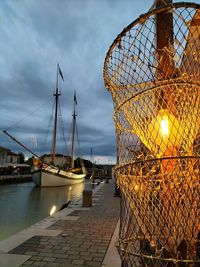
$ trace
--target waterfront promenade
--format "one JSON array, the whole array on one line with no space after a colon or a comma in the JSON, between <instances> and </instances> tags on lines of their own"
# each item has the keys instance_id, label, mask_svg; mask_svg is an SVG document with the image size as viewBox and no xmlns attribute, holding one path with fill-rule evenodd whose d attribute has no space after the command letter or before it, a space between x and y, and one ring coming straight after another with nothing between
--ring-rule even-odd
<instances>
[{"instance_id":1,"label":"waterfront promenade","mask_svg":"<svg viewBox=\"0 0 200 267\"><path fill-rule=\"evenodd\" d=\"M82 201L80 200L76 203L32 226L3 241L0 242L0 267L15 267L20 266L25 267L29 266L68 267L76 266L89 267L93 266L95 267L102 266L107 267L120 266L119 258L114 243L117 233L117 223L119 219L120 199L114 196L114 179L108 184L101 184L94 189L93 200L93 206L89 208L82 208Z\"/></svg>"}]
</instances>

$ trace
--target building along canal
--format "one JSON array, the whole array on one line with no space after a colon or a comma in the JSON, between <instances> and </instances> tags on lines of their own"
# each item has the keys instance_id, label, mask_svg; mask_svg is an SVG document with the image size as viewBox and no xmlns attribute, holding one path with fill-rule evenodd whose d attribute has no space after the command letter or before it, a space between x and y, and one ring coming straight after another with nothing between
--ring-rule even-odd
<instances>
[{"instance_id":1,"label":"building along canal","mask_svg":"<svg viewBox=\"0 0 200 267\"><path fill-rule=\"evenodd\" d=\"M1 184L0 187L0 240L5 239L19 231L49 216L51 208L55 205L58 211L64 203L67 203L70 199L72 203L76 201L81 198L84 187L84 183L78 184L72 186L60 187L36 188L32 182L26 182L28 183L6 184Z\"/></svg>"}]
</instances>

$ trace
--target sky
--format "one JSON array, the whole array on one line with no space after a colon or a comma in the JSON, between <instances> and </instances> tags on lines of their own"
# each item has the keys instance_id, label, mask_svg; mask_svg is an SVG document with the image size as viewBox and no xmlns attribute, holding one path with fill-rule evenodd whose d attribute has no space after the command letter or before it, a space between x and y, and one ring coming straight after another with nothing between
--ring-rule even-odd
<instances>
[{"instance_id":1,"label":"sky","mask_svg":"<svg viewBox=\"0 0 200 267\"><path fill-rule=\"evenodd\" d=\"M51 136L49 128L53 102L53 93L56 83L56 70L58 61L64 77L64 82L60 81L62 118L68 149L66 153L70 154L70 131L72 115L74 90L76 90L77 100L77 121L80 146L81 155L89 160L92 148L93 160L99 163L115 163L116 157L116 143L113 119L113 105L110 93L105 89L103 77L103 66L107 51L114 40L122 30L140 15L148 11L153 4L153 0L0 0L0 136L0 146L6 147L15 152L23 152L27 158L31 155L4 134L1 130L6 129L29 148L39 155L50 152ZM58 153L64 153L62 141L58 141L57 147Z\"/></svg>"}]
</instances>

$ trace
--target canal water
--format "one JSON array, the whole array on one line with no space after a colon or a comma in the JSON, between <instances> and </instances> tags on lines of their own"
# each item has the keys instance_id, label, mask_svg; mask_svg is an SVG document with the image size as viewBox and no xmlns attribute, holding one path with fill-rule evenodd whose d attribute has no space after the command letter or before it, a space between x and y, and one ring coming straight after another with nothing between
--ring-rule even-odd
<instances>
[{"instance_id":1,"label":"canal water","mask_svg":"<svg viewBox=\"0 0 200 267\"><path fill-rule=\"evenodd\" d=\"M51 208L55 205L58 211L64 203L67 203L70 199L72 204L74 202L81 198L84 187L84 183L79 184L71 186L64 187L60 187L36 188L32 182L27 182L29 183L24 183L0 185L0 241L31 225L49 216Z\"/></svg>"}]
</instances>

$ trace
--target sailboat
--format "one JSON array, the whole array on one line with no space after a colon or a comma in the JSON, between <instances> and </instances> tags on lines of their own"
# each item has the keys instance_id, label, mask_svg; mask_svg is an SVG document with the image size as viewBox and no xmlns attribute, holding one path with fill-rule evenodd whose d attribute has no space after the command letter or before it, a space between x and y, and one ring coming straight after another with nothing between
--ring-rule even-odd
<instances>
[{"instance_id":1,"label":"sailboat","mask_svg":"<svg viewBox=\"0 0 200 267\"><path fill-rule=\"evenodd\" d=\"M51 160L50 164L42 160L38 155L34 153L28 148L9 133L5 129L3 132L20 145L34 155L36 159L32 168L32 177L33 181L37 187L43 187L62 186L71 185L83 182L85 177L87 173L83 163L84 162L80 162L81 168L74 168L75 145L76 125L76 116L77 118L76 110L77 102L76 97L76 93L74 93L74 100L72 120L72 133L71 156L71 166L66 170L60 168L55 166L56 160L56 145L58 114L59 100L60 92L58 86L58 80L60 76L64 82L63 75L60 68L58 63L57 68L57 74L56 87L54 95L55 99L54 124L53 135L53 142L51 152L52 150L51 156Z\"/></svg>"}]
</instances>

